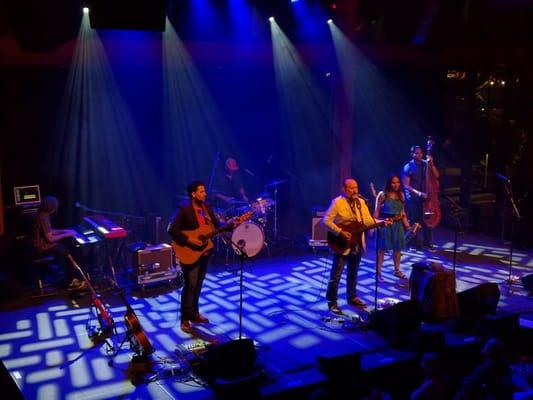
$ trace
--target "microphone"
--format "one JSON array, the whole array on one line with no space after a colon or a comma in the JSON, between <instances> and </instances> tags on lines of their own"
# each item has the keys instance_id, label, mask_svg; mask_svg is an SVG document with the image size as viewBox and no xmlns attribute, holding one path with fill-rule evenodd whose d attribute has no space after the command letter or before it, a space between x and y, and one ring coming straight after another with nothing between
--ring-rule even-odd
<instances>
[{"instance_id":1,"label":"microphone","mask_svg":"<svg viewBox=\"0 0 533 400\"><path fill-rule=\"evenodd\" d=\"M495 173L495 176L499 179L505 182L509 183L510 181L510 179L504 175L499 173Z\"/></svg>"},{"instance_id":2,"label":"microphone","mask_svg":"<svg viewBox=\"0 0 533 400\"><path fill-rule=\"evenodd\" d=\"M367 203L368 203L368 199L359 194L356 194L356 197L362 200Z\"/></svg>"},{"instance_id":3,"label":"microphone","mask_svg":"<svg viewBox=\"0 0 533 400\"><path fill-rule=\"evenodd\" d=\"M78 201L77 200L74 204L74 206L77 208L81 208L79 209L90 211L91 209L91 208L82 204Z\"/></svg>"}]
</instances>

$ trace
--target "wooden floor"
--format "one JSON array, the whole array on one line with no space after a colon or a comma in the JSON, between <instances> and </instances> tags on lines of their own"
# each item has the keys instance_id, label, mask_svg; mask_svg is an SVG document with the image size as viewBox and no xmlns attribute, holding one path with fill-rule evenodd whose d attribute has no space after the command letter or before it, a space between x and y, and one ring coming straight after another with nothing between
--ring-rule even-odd
<instances>
[{"instance_id":1,"label":"wooden floor","mask_svg":"<svg viewBox=\"0 0 533 400\"><path fill-rule=\"evenodd\" d=\"M198 372L199 361L205 352L223 343L238 339L241 327L242 337L253 339L261 372L261 392L264 397L279 397L290 390L319 387L326 379L318 368L317 357L353 352L362 352L362 369L413 358L410 353L390 348L380 333L365 328L368 313L346 304L344 276L339 292L339 305L347 314L340 320L328 312L324 297L332 258L326 250L314 251L296 246L279 252L271 245L271 255L264 253L245 262L243 280L242 327L239 322L240 306L240 277L238 259L226 266L222 252L213 259L201 299L201 312L210 318L210 324L198 326L197 335L186 334L179 329L179 289L163 285L149 287L143 291L127 286L126 293L149 339L157 351L148 360L132 361L133 353L127 340L110 365L112 346L116 348L124 337L124 305L112 290L102 290L102 297L116 322L116 333L105 340L90 340L90 327L98 326L88 295L73 299L64 292L46 299L30 299L27 291L19 299L1 304L0 357L27 399L106 399L111 398L204 399L213 397L213 391ZM523 325L530 324L533 299L521 285L508 285L505 281L509 274L509 247L492 238L472 235L460 235L457 246L456 283L459 292L486 282L498 282L501 295L497 310L519 313ZM402 269L408 276L413 262L435 261L452 270L454 242L453 232L440 228L436 233L437 251L432 253L409 251L403 255ZM392 276L391 256L387 256L384 268L385 283L378 284L378 307L409 299L408 283ZM368 303L370 312L374 306L374 249L371 245L361 264L358 287L359 295ZM522 277L533 273L533 255L532 251L514 250L512 275ZM121 284L132 286L122 275ZM418 382L414 379L405 386L413 386Z\"/></svg>"}]
</instances>

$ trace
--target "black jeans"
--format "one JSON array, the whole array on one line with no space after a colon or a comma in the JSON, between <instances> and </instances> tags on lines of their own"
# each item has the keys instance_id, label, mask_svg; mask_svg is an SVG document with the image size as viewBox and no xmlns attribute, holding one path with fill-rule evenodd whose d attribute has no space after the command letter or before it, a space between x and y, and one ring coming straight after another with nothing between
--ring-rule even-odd
<instances>
[{"instance_id":1,"label":"black jeans","mask_svg":"<svg viewBox=\"0 0 533 400\"><path fill-rule=\"evenodd\" d=\"M184 280L184 284L181 295L181 321L190 320L194 319L199 312L198 304L203 282L206 275L208 264L209 256L201 256L199 260L193 264L189 265L182 265L182 268Z\"/></svg>"},{"instance_id":2,"label":"black jeans","mask_svg":"<svg viewBox=\"0 0 533 400\"><path fill-rule=\"evenodd\" d=\"M357 254L351 253L345 257L341 254L334 254L326 296L328 303L336 303L338 298L338 288L339 284L345 264L347 264L347 298L348 300L356 296L357 275L361 258L361 253L360 250Z\"/></svg>"},{"instance_id":3,"label":"black jeans","mask_svg":"<svg viewBox=\"0 0 533 400\"><path fill-rule=\"evenodd\" d=\"M70 253L67 247L61 243L57 243L51 248L47 250L37 253L36 256L38 258L49 256L53 256L56 262L62 269L64 274L64 278L66 285L70 284L72 280L79 274L77 274L74 266L69 262L68 256Z\"/></svg>"}]
</instances>

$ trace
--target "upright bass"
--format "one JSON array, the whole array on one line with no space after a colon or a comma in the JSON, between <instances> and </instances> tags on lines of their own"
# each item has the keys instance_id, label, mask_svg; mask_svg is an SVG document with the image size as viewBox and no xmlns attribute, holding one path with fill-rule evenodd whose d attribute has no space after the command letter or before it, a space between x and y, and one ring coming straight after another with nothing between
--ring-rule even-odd
<instances>
[{"instance_id":1,"label":"upright bass","mask_svg":"<svg viewBox=\"0 0 533 400\"><path fill-rule=\"evenodd\" d=\"M427 142L427 150L426 155L428 159L426 166L426 173L425 177L426 181L426 190L427 196L424 201L423 208L424 221L427 227L433 228L437 226L441 219L441 213L439 199L439 179L432 171L432 148L434 144L433 138L429 135Z\"/></svg>"}]
</instances>

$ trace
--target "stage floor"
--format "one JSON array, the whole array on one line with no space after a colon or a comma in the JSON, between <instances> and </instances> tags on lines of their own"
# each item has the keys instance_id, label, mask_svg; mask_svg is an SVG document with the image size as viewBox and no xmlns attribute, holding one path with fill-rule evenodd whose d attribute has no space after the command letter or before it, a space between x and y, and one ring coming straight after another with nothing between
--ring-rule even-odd
<instances>
[{"instance_id":1,"label":"stage floor","mask_svg":"<svg viewBox=\"0 0 533 400\"><path fill-rule=\"evenodd\" d=\"M179 328L179 289L163 285L149 287L143 291L127 287L126 294L138 317L146 334L156 350L149 361L132 362L132 351L126 342L110 366L109 344L118 345L124 337L124 303L110 290L103 291L102 296L116 323L116 333L105 341L89 339L87 325L98 325L90 304L90 295L74 299L64 293L47 299L31 300L28 293L15 301L1 304L0 357L27 399L106 399L110 398L161 399L204 399L212 397L212 391L193 369L202 353L216 344L239 338L240 283L239 264L237 258L229 265L220 262L223 257L218 256L209 270L200 301L201 312L210 318L209 324L199 326L195 336L184 333ZM266 398L291 388L318 385L326 379L318 370L317 356L354 352L364 352L363 365L390 362L402 354L391 355L386 342L378 333L364 328L365 312L346 304L344 275L339 291L339 305L347 315L341 322L328 312L325 295L332 256L325 250L314 251L310 248L293 247L270 255L262 254L244 264L242 336L253 339L262 373L261 391ZM477 235L463 234L458 239L456 269L457 293L485 282L498 282L501 295L497 310L516 312L522 314L521 324L530 323L528 315L533 309L533 298L519 285L508 285L505 281L509 274L509 247L496 239ZM406 251L402 259L402 269L408 276L411 264L421 261L436 261L451 269L454 249L453 231L438 228L436 235L437 252L428 253ZM378 297L380 301L407 300L409 296L408 282L393 276L392 260L388 254L382 271L386 282L379 284ZM374 249L371 242L359 270L358 293L366 302L370 311L374 305ZM533 273L533 251L514 250L512 274L520 277Z\"/></svg>"}]
</instances>

